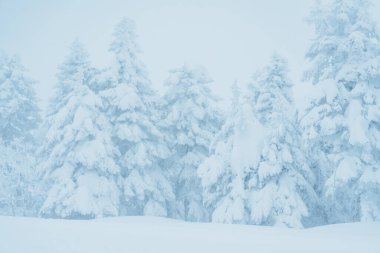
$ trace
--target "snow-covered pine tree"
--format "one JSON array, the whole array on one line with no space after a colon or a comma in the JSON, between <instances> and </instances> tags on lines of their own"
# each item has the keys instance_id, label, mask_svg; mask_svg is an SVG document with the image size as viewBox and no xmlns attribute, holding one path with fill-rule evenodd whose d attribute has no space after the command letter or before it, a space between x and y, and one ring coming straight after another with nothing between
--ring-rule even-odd
<instances>
[{"instance_id":1,"label":"snow-covered pine tree","mask_svg":"<svg viewBox=\"0 0 380 253\"><path fill-rule=\"evenodd\" d=\"M319 170L320 180L324 184L320 191L325 197L326 201L325 205L330 223L380 219L380 163L380 72L380 37L376 26L370 18L369 11L370 2L366 0L335 0L325 5L319 3L313 10L309 19L315 30L315 36L305 57L311 62L311 68L306 73L306 78L312 81L320 92L318 96L313 100L301 119L301 123L305 138L309 144L310 157L315 157L314 167Z\"/></svg>"},{"instance_id":2,"label":"snow-covered pine tree","mask_svg":"<svg viewBox=\"0 0 380 253\"><path fill-rule=\"evenodd\" d=\"M36 205L38 196L35 188L36 178L34 152L37 145L34 136L41 120L34 89L33 90L34 82L26 76L25 70L16 56L10 56L0 51L0 215L35 215L37 207Z\"/></svg>"},{"instance_id":3,"label":"snow-covered pine tree","mask_svg":"<svg viewBox=\"0 0 380 253\"><path fill-rule=\"evenodd\" d=\"M141 63L138 57L140 52L136 42L136 35L134 22L125 18L115 27L114 38L109 51L113 54L115 61L111 68L113 73L113 84L101 93L106 103L107 114L113 126L113 132L112 139L121 154L117 160L122 172L124 179L123 185L122 214L131 215L148 215L167 216L170 210L170 203L174 200L174 196L171 185L167 177L165 170L161 165L162 161L169 155L169 151L163 140L163 136L155 121L156 99L149 80L145 66Z\"/></svg>"},{"instance_id":4,"label":"snow-covered pine tree","mask_svg":"<svg viewBox=\"0 0 380 253\"><path fill-rule=\"evenodd\" d=\"M292 84L287 77L288 73L286 61L278 56L273 56L272 60L268 66L256 74L253 84L249 85L247 96L234 100L235 105L213 144L211 156L203 162L198 171L202 179L202 183L205 191L205 202L209 208L215 208L212 212L212 220L217 222L236 223L245 223L263 225L275 225L293 227L301 227L315 225L321 221L313 218L322 216L317 212L318 198L313 189L314 177L301 150L300 134L295 126L295 116L292 110L292 97L291 92Z\"/></svg>"},{"instance_id":5,"label":"snow-covered pine tree","mask_svg":"<svg viewBox=\"0 0 380 253\"><path fill-rule=\"evenodd\" d=\"M192 68L185 66L171 71L169 77L166 82L168 89L164 97L164 105L163 109L165 113L163 123L166 127L166 131L172 153L166 163L170 171L176 197L176 204L174 212L172 214L173 217L191 221L203 221L208 220L208 215L203 206L201 185L199 177L197 175L197 169L201 162L208 156L210 143L219 127L221 122L221 118L216 106L216 100L213 96L209 86L211 81L203 69L199 68Z\"/></svg>"},{"instance_id":6,"label":"snow-covered pine tree","mask_svg":"<svg viewBox=\"0 0 380 253\"><path fill-rule=\"evenodd\" d=\"M44 174L47 196L41 209L41 215L47 217L78 218L89 218L118 215L121 194L120 187L120 168L115 162L118 152L113 146L111 139L112 128L104 114L102 100L92 89L93 78L88 56L82 44L76 40L70 47L70 53L59 69L55 96L51 103L46 123L46 138L43 146L39 153L42 160L41 165Z\"/></svg>"},{"instance_id":7,"label":"snow-covered pine tree","mask_svg":"<svg viewBox=\"0 0 380 253\"><path fill-rule=\"evenodd\" d=\"M320 210L318 197L314 190L315 177L307 162L302 150L301 134L297 128L292 94L292 84L288 77L288 66L286 60L274 54L269 65L255 75L251 88L251 94L250 98L253 104L255 115L265 129L266 135L264 145L259 162L248 175L247 186L248 192L248 208L250 212L250 222L254 224L267 225L277 225L291 227L301 227L317 225L322 222L323 214Z\"/></svg>"},{"instance_id":8,"label":"snow-covered pine tree","mask_svg":"<svg viewBox=\"0 0 380 253\"><path fill-rule=\"evenodd\" d=\"M198 169L198 173L203 187L203 196L205 205L211 215L211 222L232 223L240 223L244 224L249 223L249 214L247 208L246 197L247 193L246 188L246 180L249 170L257 165L261 150L263 145L264 129L255 118L253 113L253 109L247 98L241 96L239 87L235 83L232 87L232 91L233 97L231 106L231 110L228 114L226 120L220 130L213 139L210 149L210 154L201 164Z\"/></svg>"}]
</instances>

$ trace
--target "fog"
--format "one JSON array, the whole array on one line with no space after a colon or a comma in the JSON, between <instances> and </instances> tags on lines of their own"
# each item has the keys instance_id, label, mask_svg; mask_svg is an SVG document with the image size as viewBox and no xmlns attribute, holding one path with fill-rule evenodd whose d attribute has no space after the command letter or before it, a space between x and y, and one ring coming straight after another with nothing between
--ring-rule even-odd
<instances>
[{"instance_id":1,"label":"fog","mask_svg":"<svg viewBox=\"0 0 380 253\"><path fill-rule=\"evenodd\" d=\"M110 63L108 49L112 36L113 27L122 17L126 16L136 21L139 37L138 41L142 51L141 58L147 66L151 80L156 89L160 91L169 70L186 63L205 66L214 81L214 90L222 98L228 97L230 86L235 80L244 85L259 67L265 64L273 52L278 52L289 60L293 81L298 82L304 66L304 54L312 35L312 28L304 21L314 0L290 0L286 1L270 0L263 1L253 0L210 0L206 1L196 0L143 0L139 1L125 0L96 1L92 0L67 0L63 1L37 0L30 1L22 0L0 0L0 49L19 55L32 78L38 81L37 90L43 108L52 94L55 81L56 67L64 60L68 46L75 38L79 38L87 47L94 65L98 67L103 67ZM380 1L374 1L373 13L380 13Z\"/></svg>"}]
</instances>

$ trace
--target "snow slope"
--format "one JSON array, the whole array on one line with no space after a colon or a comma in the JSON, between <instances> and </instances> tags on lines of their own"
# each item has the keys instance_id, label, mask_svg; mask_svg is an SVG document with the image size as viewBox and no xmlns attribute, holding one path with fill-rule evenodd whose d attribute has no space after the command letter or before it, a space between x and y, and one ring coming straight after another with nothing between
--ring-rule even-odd
<instances>
[{"instance_id":1,"label":"snow slope","mask_svg":"<svg viewBox=\"0 0 380 253\"><path fill-rule=\"evenodd\" d=\"M253 252L257 253L268 252L304 252L333 253L340 252L349 253L357 252L376 253L380 252L380 223L363 223L332 225L303 230L283 228L237 225L190 223L162 218L148 217L134 217L112 218L92 220L58 220L30 218L0 217L0 253L7 253L62 253L117 253L126 252L130 253L141 252L147 253L152 252L179 253L194 252L198 253L205 252Z\"/></svg>"}]
</instances>

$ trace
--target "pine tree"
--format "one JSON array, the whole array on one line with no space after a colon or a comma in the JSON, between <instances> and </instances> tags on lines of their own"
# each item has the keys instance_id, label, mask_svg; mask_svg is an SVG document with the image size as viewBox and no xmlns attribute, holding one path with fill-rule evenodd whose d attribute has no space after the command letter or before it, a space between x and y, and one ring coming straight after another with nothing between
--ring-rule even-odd
<instances>
[{"instance_id":1,"label":"pine tree","mask_svg":"<svg viewBox=\"0 0 380 253\"><path fill-rule=\"evenodd\" d=\"M314 177L300 148L300 134L295 126L291 92L292 83L287 78L287 62L278 56L274 56L270 64L256 75L253 82L249 87L247 96L239 99L234 98L235 105L226 122L219 133L212 147L212 155L200 166L199 171L205 191L205 200L209 208L214 208L212 215L213 221L231 223L243 223L263 225L275 225L293 227L311 226L320 221L313 219L319 214L315 210L319 202L313 188Z\"/></svg>"},{"instance_id":2,"label":"pine tree","mask_svg":"<svg viewBox=\"0 0 380 253\"><path fill-rule=\"evenodd\" d=\"M113 82L110 87L101 93L106 105L107 114L113 126L112 140L121 154L117 159L124 180L123 185L122 214L133 215L150 215L167 216L170 210L170 204L174 198L173 192L165 170L161 165L162 161L169 155L169 151L163 141L163 137L155 121L155 113L157 100L152 89L145 67L138 58L140 51L137 45L134 21L124 18L116 27L114 34L114 40L111 44L110 51L113 55L115 60L112 67L113 77Z\"/></svg>"},{"instance_id":3,"label":"pine tree","mask_svg":"<svg viewBox=\"0 0 380 253\"><path fill-rule=\"evenodd\" d=\"M267 225L279 225L291 227L300 227L316 225L322 223L323 213L319 213L319 201L314 189L315 177L307 162L302 150L300 134L296 126L294 107L292 96L292 84L288 77L288 67L285 59L275 55L268 66L261 71L257 73L251 86L252 100L256 117L266 130L265 142L258 165L250 172L248 184L249 195L248 199L251 223Z\"/></svg>"},{"instance_id":4,"label":"pine tree","mask_svg":"<svg viewBox=\"0 0 380 253\"><path fill-rule=\"evenodd\" d=\"M216 108L216 99L212 96L211 91L209 86L211 81L207 76L204 70L200 69L193 69L187 66L172 71L166 83L168 89L164 97L164 105L163 109L165 113L163 122L166 127L166 131L172 152L171 156L166 160L166 164L169 168L176 196L176 205L175 210L172 215L173 217L191 221L203 221L208 219L207 213L203 206L201 185L199 177L197 175L197 168L202 161L208 156L210 143L220 124L221 120L220 116Z\"/></svg>"},{"instance_id":5,"label":"pine tree","mask_svg":"<svg viewBox=\"0 0 380 253\"><path fill-rule=\"evenodd\" d=\"M311 103L301 121L305 138L309 143L309 152L316 158L313 166L319 171L320 178L323 184L320 191L324 196L326 200L325 204L330 223L364 220L380 220L380 200L376 197L380 192L379 126L380 117L379 112L380 48L379 33L368 12L370 4L368 0L336 0L326 5L319 4L313 10L310 17L310 22L315 28L315 37L306 55L311 64L310 70L306 72L306 78L311 81L320 90L320 94Z\"/></svg>"},{"instance_id":6,"label":"pine tree","mask_svg":"<svg viewBox=\"0 0 380 253\"><path fill-rule=\"evenodd\" d=\"M254 117L253 109L247 98L242 96L238 86L235 83L232 89L233 98L230 111L224 124L213 140L210 149L210 154L201 164L197 170L202 182L205 205L211 214L211 221L225 223L240 223L245 224L249 223L249 215L246 208L247 202L246 179L250 168L257 165L263 143L263 128Z\"/></svg>"},{"instance_id":7,"label":"pine tree","mask_svg":"<svg viewBox=\"0 0 380 253\"><path fill-rule=\"evenodd\" d=\"M35 185L36 182L35 163L33 151L38 143L34 136L41 121L35 93L33 87L35 83L26 76L24 68L16 56L8 56L7 54L0 52L0 214L5 215L34 215L37 208L36 204L38 197Z\"/></svg>"},{"instance_id":8,"label":"pine tree","mask_svg":"<svg viewBox=\"0 0 380 253\"><path fill-rule=\"evenodd\" d=\"M55 98L51 103L46 125L46 137L45 144L39 153L42 159L41 166L44 172L44 177L46 185L47 196L41 210L41 215L48 217L79 218L89 218L118 215L120 202L120 169L114 160L118 154L112 143L110 136L111 126L103 112L103 106L101 98L95 93L90 85L94 83L88 55L80 42L74 41L70 48L70 53L59 69Z\"/></svg>"},{"instance_id":9,"label":"pine tree","mask_svg":"<svg viewBox=\"0 0 380 253\"><path fill-rule=\"evenodd\" d=\"M12 57L0 51L1 83L1 107L0 130L1 138L4 142L9 143L17 139L27 142L33 142L33 131L37 128L40 121L39 109L38 109L36 96L33 87L35 83L25 75L25 69L21 64L19 58L15 56Z\"/></svg>"}]
</instances>

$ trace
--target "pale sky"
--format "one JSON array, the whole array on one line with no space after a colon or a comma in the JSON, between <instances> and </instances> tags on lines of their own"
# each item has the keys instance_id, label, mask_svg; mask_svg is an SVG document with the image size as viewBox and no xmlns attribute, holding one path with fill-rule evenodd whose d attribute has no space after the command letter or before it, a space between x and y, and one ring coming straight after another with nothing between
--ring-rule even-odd
<instances>
[{"instance_id":1,"label":"pale sky","mask_svg":"<svg viewBox=\"0 0 380 253\"><path fill-rule=\"evenodd\" d=\"M139 36L138 42L143 52L141 58L146 65L155 88L160 89L170 70L186 63L204 66L214 81L214 90L220 97L228 97L230 85L236 80L244 85L259 67L265 65L273 52L278 52L289 60L294 82L298 82L304 66L304 54L309 44L313 30L304 22L314 1L310 0L142 0L110 0L106 1L96 0L0 0L0 49L20 56L31 77L38 81L37 92L44 106L52 94L57 66L63 61L68 51L68 46L75 38L79 38L86 46L96 67L105 67L111 62L108 50L114 26L125 16L135 20ZM373 14L380 13L380 0L374 0ZM376 14L379 25L380 16Z\"/></svg>"}]
</instances>

